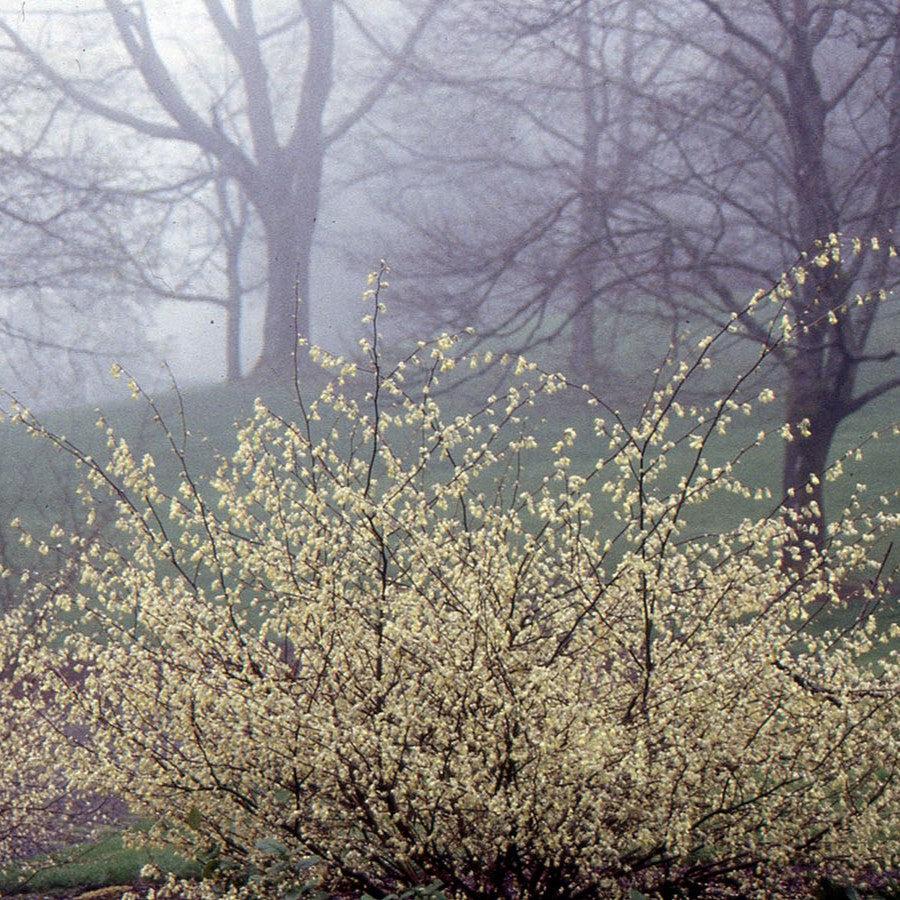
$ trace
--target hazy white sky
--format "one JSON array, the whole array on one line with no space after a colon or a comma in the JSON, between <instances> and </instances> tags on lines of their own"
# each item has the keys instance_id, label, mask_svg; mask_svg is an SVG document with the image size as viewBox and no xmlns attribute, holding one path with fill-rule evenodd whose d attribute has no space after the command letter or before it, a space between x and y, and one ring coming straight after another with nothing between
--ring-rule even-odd
<instances>
[{"instance_id":1,"label":"hazy white sky","mask_svg":"<svg viewBox=\"0 0 900 900\"><path fill-rule=\"evenodd\" d=\"M102 6L101 0L25 0L0 7L0 14L14 22L25 39L43 48L58 70L68 77L76 78L109 65L109 44L98 38L94 25L99 19L87 14L81 19L71 13L90 12ZM197 109L203 111L206 102L200 98L206 78L223 85L233 73L229 55L220 51L219 40L199 0L146 0L145 4L158 46L169 64L197 94ZM225 366L225 321L223 312L212 305L162 302L155 308L153 333L180 383L222 378ZM355 302L364 286L365 271L351 272L342 254L321 246L315 254L312 276L312 292L316 299L313 310L313 340L332 346L351 328L362 311ZM253 362L260 348L263 311L261 297L248 301L244 310L243 355L245 366ZM332 230L352 225L359 212L353 205L329 203L326 197L319 219ZM216 286L198 284L196 289L216 291ZM379 5L387 9L392 4L369 0L372 7ZM365 205L364 193L354 203ZM247 280L253 280L253 272L246 272ZM253 266L249 259L244 268Z\"/></svg>"}]
</instances>

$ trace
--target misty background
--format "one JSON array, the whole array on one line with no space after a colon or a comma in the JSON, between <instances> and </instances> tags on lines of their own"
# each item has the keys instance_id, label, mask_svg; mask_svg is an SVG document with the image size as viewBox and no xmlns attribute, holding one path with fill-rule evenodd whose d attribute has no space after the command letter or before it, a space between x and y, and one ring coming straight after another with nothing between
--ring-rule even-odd
<instances>
[{"instance_id":1,"label":"misty background","mask_svg":"<svg viewBox=\"0 0 900 900\"><path fill-rule=\"evenodd\" d=\"M622 404L635 403L670 344L728 322L758 289L769 289L794 264L826 252L836 265L810 273L772 314L787 315L800 337L775 353L781 417L811 423L813 436L788 449L781 484L787 490L824 468L837 428L897 386L894 240L900 179L900 12L895 0L368 0L97 0L28 0L3 7L0 35L0 385L40 410L100 402L111 396L110 363L120 361L150 390L164 390L171 374L181 386L216 381L275 385L292 378L297 335L352 354L359 336L365 275L384 257L392 267L388 327L392 340L473 326L484 346L532 354ZM765 322L742 324L730 350L738 361L770 339ZM856 302L881 290L888 302Z\"/></svg>"}]
</instances>

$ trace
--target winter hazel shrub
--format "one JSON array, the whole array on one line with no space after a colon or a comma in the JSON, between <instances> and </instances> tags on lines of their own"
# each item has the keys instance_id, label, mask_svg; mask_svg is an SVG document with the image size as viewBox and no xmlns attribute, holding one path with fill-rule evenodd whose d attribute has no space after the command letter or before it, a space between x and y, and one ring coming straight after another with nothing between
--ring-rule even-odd
<instances>
[{"instance_id":1,"label":"winter hazel shrub","mask_svg":"<svg viewBox=\"0 0 900 900\"><path fill-rule=\"evenodd\" d=\"M383 271L371 279L372 333L360 366L312 351L335 378L319 399L285 418L258 402L232 456L205 485L185 471L173 497L159 487L152 458L138 456L110 430L108 464L83 456L88 508L111 492L118 509L117 534L102 541L72 538L77 588L53 593L25 667L42 685L30 695L31 713L50 732L71 737L57 758L72 791L122 798L136 815L156 821L153 836L205 861L222 876L272 854L305 863L325 887L381 895L439 881L448 896L475 898L589 898L715 890L726 896L776 895L788 872L851 878L897 865L897 657L869 615L889 580L866 554L898 521L886 504L855 505L833 519L822 550L799 545L795 512L740 480L743 461L765 438L723 457L733 417L755 412L736 379L709 408L690 410L685 385L707 365L720 337L703 341L654 396L637 425L628 425L589 392L519 360L496 395L455 405L445 387L482 369L485 360L446 335L391 363L378 345ZM720 533L698 535L691 518L726 493L757 503L759 513ZM818 624L822 608L844 609L852 593L854 615L830 630ZM34 431L42 427L22 409L17 417ZM774 331L761 360L786 337Z\"/></svg>"},{"instance_id":2,"label":"winter hazel shrub","mask_svg":"<svg viewBox=\"0 0 900 900\"><path fill-rule=\"evenodd\" d=\"M119 812L109 798L91 797L72 790L58 761L67 750L65 735L58 734L53 724L36 715L32 704L39 689L39 681L27 673L27 663L34 649L33 631L40 622L23 610L16 610L0 623L0 870L16 859L32 857L40 853L55 849L71 838L87 823L98 825L109 820L110 814Z\"/></svg>"}]
</instances>

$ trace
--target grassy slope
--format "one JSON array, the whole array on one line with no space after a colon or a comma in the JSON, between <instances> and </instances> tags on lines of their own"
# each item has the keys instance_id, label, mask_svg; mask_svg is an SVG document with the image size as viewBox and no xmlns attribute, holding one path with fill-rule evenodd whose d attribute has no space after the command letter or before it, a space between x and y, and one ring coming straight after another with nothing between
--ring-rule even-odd
<instances>
[{"instance_id":1,"label":"grassy slope","mask_svg":"<svg viewBox=\"0 0 900 900\"><path fill-rule=\"evenodd\" d=\"M0 565L34 565L34 557L25 557L5 525L16 515L38 535L46 532L53 520L69 524L81 514L73 489L79 478L70 458L41 441L36 442L19 429L0 424ZM202 481L214 470L216 454L231 454L235 445L235 424L252 413L254 399L258 394L289 418L298 417L293 391L248 383L195 388L184 394L185 419L188 425L187 455L192 472ZM145 402L126 400L106 411L106 417L139 455L149 451L156 459L161 483L173 488L177 477L176 460ZM893 442L890 437L867 444L863 461L846 466L847 476L835 484L826 484L826 513L843 508L858 481L867 484L869 496L894 493L897 486ZM537 416L530 426L544 448L555 443L564 427L574 426L583 436L572 452L574 472L589 472L607 446L590 438L595 410L567 398L546 410L546 421ZM91 409L77 408L46 415L47 425L99 459L105 456L104 436L94 425L98 413ZM844 422L834 443L833 456L853 446L876 428L888 433L894 419L895 396L887 395ZM725 438L716 438L709 455L713 461L724 460L752 441L760 428L777 432L780 411L777 404L761 408L751 417L735 416L733 428ZM732 495L718 494L713 502L691 511L691 531L717 530L741 517L763 515L772 504L738 502ZM768 486L775 496L779 496L782 444L775 435L743 461L739 474L752 487ZM178 401L170 393L159 398L159 408L180 443L181 429ZM461 393L443 398L446 414L452 415L466 410L465 396L480 397L470 386ZM315 397L325 380L318 372L304 385L305 398ZM688 456L675 454L670 461L673 474L683 473ZM767 380L778 390L779 371L769 371ZM534 451L530 456L539 466L542 451ZM646 335L633 350L646 350ZM611 384L613 397L624 393ZM7 582L8 593L16 588Z\"/></svg>"},{"instance_id":2,"label":"grassy slope","mask_svg":"<svg viewBox=\"0 0 900 900\"><path fill-rule=\"evenodd\" d=\"M31 439L20 430L3 422L0 426L0 521L17 514L29 519L58 505L61 487L71 490L78 476L64 454ZM215 385L193 389L183 394L188 429L188 457L198 472L211 471L214 452L230 453L234 446L234 423L243 421L252 412L254 399L259 395L278 410L293 418L297 411L292 392L251 383ZM103 409L105 417L136 451L153 453L164 474L172 454L144 401L125 401ZM102 458L104 442L101 432L95 426L98 410L79 407L47 414L41 417L54 432L64 435L85 450ZM875 428L887 433L895 417L896 394L884 396L844 422L834 444L833 455L851 446ZM896 484L889 441L870 443L859 471L849 469L850 476L865 475L872 491L894 491ZM775 405L748 419L735 417L735 430L721 445L721 453L728 453L756 434L759 428L777 428L779 411ZM589 433L591 417L596 411L572 407L567 398L558 417L552 412L545 426L537 420L532 424L538 434L552 434L557 427L581 424L583 433ZM781 452L776 439L751 464L748 480L777 486ZM180 443L181 433L177 401L171 393L159 396L158 406ZM447 413L463 412L464 405L452 395L441 399ZM304 400L315 396L323 381L320 377L304 394ZM602 449L583 443L581 448L585 460ZM777 371L767 381L778 389ZM18 497L26 483L29 497ZM837 487L834 499L838 500L842 490Z\"/></svg>"},{"instance_id":3,"label":"grassy slope","mask_svg":"<svg viewBox=\"0 0 900 900\"><path fill-rule=\"evenodd\" d=\"M182 877L193 877L199 873L199 868L166 850L124 849L121 833L111 833L94 843L72 847L61 853L38 861L34 872L26 874L19 867L0 872L0 897L23 893L33 894L67 889L132 884L143 866L154 862L162 871L173 872Z\"/></svg>"}]
</instances>

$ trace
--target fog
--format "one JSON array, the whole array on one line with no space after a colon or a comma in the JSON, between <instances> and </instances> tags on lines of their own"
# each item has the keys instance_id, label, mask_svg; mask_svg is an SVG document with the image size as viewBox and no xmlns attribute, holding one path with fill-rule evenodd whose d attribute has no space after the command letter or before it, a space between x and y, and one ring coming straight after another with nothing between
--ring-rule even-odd
<instances>
[{"instance_id":1,"label":"fog","mask_svg":"<svg viewBox=\"0 0 900 900\"><path fill-rule=\"evenodd\" d=\"M473 326L484 341L511 351L543 354L571 376L607 392L642 378L674 337L729 321L753 294L832 237L866 246L831 279L813 278L787 302L786 312L806 336L799 346L778 356L788 406L821 422L826 446L839 423L896 385L891 304L864 304L833 325L814 310L843 308L856 294L892 286L897 267L870 251L872 238L888 247L897 218L899 41L895 9L888 0L860 0L846 9L809 3L696 0L681 2L530 0L238 1L28 2L2 11L0 282L0 372L5 390L44 409L108 397L110 363L120 360L150 388L161 389L170 372L182 386L253 378L271 384L292 376L297 336L353 353L366 274L384 257L392 267L392 338ZM749 346L766 335L745 327L739 335Z\"/></svg>"}]
</instances>

